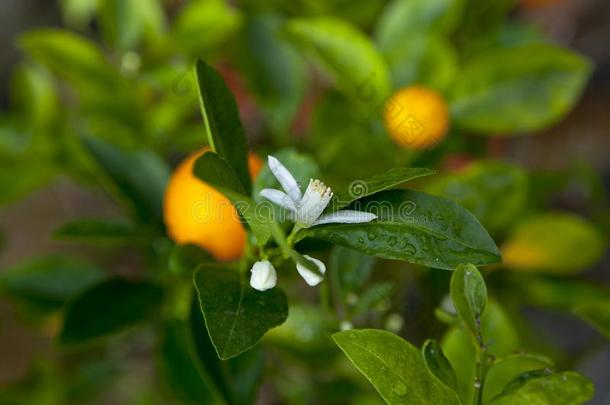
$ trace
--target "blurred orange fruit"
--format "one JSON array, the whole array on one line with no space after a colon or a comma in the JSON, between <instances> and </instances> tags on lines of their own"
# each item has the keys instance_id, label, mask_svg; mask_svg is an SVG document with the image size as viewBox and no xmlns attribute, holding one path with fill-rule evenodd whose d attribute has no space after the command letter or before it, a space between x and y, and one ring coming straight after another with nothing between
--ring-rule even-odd
<instances>
[{"instance_id":1,"label":"blurred orange fruit","mask_svg":"<svg viewBox=\"0 0 610 405\"><path fill-rule=\"evenodd\" d=\"M210 148L205 148L184 159L178 166L170 178L164 197L164 219L168 234L173 241L180 244L192 243L208 251L218 260L224 261L237 259L243 254L246 238L246 233L241 223L237 212L229 200L211 186L195 177L192 172L195 160ZM255 178L262 168L263 162L257 155L250 153L248 157L248 165L251 177Z\"/></svg>"},{"instance_id":2,"label":"blurred orange fruit","mask_svg":"<svg viewBox=\"0 0 610 405\"><path fill-rule=\"evenodd\" d=\"M387 100L384 107L383 117L386 128L392 137L399 145L413 149L425 149L434 146L445 137L449 128L450 120L448 107L444 99L437 91L421 86L411 86L400 89Z\"/></svg>"}]
</instances>

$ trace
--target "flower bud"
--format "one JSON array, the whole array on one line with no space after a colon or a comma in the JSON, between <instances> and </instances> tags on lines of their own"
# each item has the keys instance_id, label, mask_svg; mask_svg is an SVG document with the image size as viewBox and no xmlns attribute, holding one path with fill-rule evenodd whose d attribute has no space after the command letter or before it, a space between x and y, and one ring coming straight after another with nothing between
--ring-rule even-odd
<instances>
[{"instance_id":1,"label":"flower bud","mask_svg":"<svg viewBox=\"0 0 610 405\"><path fill-rule=\"evenodd\" d=\"M315 286L319 284L323 279L323 275L326 270L324 263L319 260L307 255L302 256L306 258L315 264L318 268L320 274L315 273L308 269L304 266L297 262L297 271L309 286Z\"/></svg>"},{"instance_id":2,"label":"flower bud","mask_svg":"<svg viewBox=\"0 0 610 405\"><path fill-rule=\"evenodd\" d=\"M265 261L259 261L254 264L251 269L251 274L250 283L251 287L255 289L260 291L264 291L275 287L277 280L277 276L276 271L273 265L269 261L263 260Z\"/></svg>"}]
</instances>

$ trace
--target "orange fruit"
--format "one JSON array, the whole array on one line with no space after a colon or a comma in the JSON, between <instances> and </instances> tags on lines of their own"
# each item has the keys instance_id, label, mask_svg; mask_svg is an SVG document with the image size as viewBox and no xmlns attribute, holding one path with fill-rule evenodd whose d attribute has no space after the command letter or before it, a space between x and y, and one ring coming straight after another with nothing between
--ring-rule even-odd
<instances>
[{"instance_id":1,"label":"orange fruit","mask_svg":"<svg viewBox=\"0 0 610 405\"><path fill-rule=\"evenodd\" d=\"M435 145L445 137L449 128L450 120L448 106L444 99L437 91L421 86L411 86L400 89L387 100L384 106L383 117L386 128L396 143L402 146L413 149L426 149Z\"/></svg>"},{"instance_id":2,"label":"orange fruit","mask_svg":"<svg viewBox=\"0 0 610 405\"><path fill-rule=\"evenodd\" d=\"M195 160L210 148L205 148L190 155L181 162L171 176L165 192L164 201L164 219L169 237L177 243L182 244L192 243L208 251L218 260L224 261L237 259L243 254L246 238L246 233L237 212L229 200L211 186L195 177L192 172ZM262 160L251 152L248 157L248 165L251 177L255 177L262 168L263 164Z\"/></svg>"}]
</instances>

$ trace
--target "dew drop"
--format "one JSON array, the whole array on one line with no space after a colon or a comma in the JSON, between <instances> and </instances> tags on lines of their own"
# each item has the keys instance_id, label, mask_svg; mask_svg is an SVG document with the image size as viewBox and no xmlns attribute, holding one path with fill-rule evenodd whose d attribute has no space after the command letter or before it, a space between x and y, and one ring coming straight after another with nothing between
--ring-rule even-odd
<instances>
[{"instance_id":1,"label":"dew drop","mask_svg":"<svg viewBox=\"0 0 610 405\"><path fill-rule=\"evenodd\" d=\"M370 233L367 235L368 239L372 241L372 240L376 239L377 235L372 233Z\"/></svg>"},{"instance_id":2,"label":"dew drop","mask_svg":"<svg viewBox=\"0 0 610 405\"><path fill-rule=\"evenodd\" d=\"M395 384L392 390L393 393L398 396L402 396L406 394L407 392L407 388L405 384L401 382L397 382L399 383Z\"/></svg>"}]
</instances>

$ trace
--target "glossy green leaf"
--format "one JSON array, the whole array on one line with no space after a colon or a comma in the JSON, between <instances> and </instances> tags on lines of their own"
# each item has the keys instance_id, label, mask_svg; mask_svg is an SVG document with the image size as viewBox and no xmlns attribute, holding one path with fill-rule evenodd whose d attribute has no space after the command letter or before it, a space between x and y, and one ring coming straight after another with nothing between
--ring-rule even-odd
<instances>
[{"instance_id":1,"label":"glossy green leaf","mask_svg":"<svg viewBox=\"0 0 610 405\"><path fill-rule=\"evenodd\" d=\"M247 162L247 146L245 133L240 120L238 108L233 95L220 75L211 67L202 60L198 60L195 68L199 92L201 109L209 143L213 150L230 165L237 175L245 191L249 195L251 191L251 182Z\"/></svg>"},{"instance_id":2,"label":"glossy green leaf","mask_svg":"<svg viewBox=\"0 0 610 405\"><path fill-rule=\"evenodd\" d=\"M465 322L473 336L479 336L480 332L480 324L485 308L487 301L487 290L484 279L476 267L471 264L465 264L457 267L452 275L450 289L450 295L458 316Z\"/></svg>"},{"instance_id":3,"label":"glossy green leaf","mask_svg":"<svg viewBox=\"0 0 610 405\"><path fill-rule=\"evenodd\" d=\"M555 123L563 117L577 101L591 72L591 63L579 55L557 47L541 44L527 44L506 49L498 50L482 56L466 65L459 74L460 80L456 82L450 104L456 124L465 129L492 135L508 135L539 130Z\"/></svg>"},{"instance_id":4,"label":"glossy green leaf","mask_svg":"<svg viewBox=\"0 0 610 405\"><path fill-rule=\"evenodd\" d=\"M493 232L504 230L514 222L524 209L528 198L528 181L527 174L523 168L515 165L499 161L480 161L469 166L462 171L434 178L426 188L426 192L453 200L474 214L486 228Z\"/></svg>"},{"instance_id":5,"label":"glossy green leaf","mask_svg":"<svg viewBox=\"0 0 610 405\"><path fill-rule=\"evenodd\" d=\"M81 260L70 257L56 255L45 257L37 258L23 264L4 269L0 273L0 290L2 294L7 295L37 310L48 311L57 310L76 294L101 281L105 276L104 272L99 268Z\"/></svg>"},{"instance_id":6,"label":"glossy green leaf","mask_svg":"<svg viewBox=\"0 0 610 405\"><path fill-rule=\"evenodd\" d=\"M95 218L81 218L73 220L62 225L53 232L53 238L63 240L71 240L80 242L103 243L123 243L131 241L135 239L144 239L146 235L124 220Z\"/></svg>"},{"instance_id":7,"label":"glossy green leaf","mask_svg":"<svg viewBox=\"0 0 610 405\"><path fill-rule=\"evenodd\" d=\"M216 266L210 266L202 265L195 274L194 281L198 294L201 307L209 334L219 357L223 359L229 359L253 347L268 330L279 325L285 321L288 313L287 300L285 294L277 287L263 292L253 289L246 283L240 280L240 275L233 270Z\"/></svg>"},{"instance_id":8,"label":"glossy green leaf","mask_svg":"<svg viewBox=\"0 0 610 405\"><path fill-rule=\"evenodd\" d=\"M523 404L542 405L576 405L583 404L593 397L594 389L593 384L588 380L579 374L574 372L563 372L549 375L543 371L538 373L530 373L521 376L509 384L503 392L489 403L491 405L519 405Z\"/></svg>"},{"instance_id":9,"label":"glossy green leaf","mask_svg":"<svg viewBox=\"0 0 610 405\"><path fill-rule=\"evenodd\" d=\"M579 305L574 308L575 313L596 328L605 336L610 340L610 300L606 300L604 301L595 301Z\"/></svg>"},{"instance_id":10,"label":"glossy green leaf","mask_svg":"<svg viewBox=\"0 0 610 405\"><path fill-rule=\"evenodd\" d=\"M376 28L375 37L382 49L387 50L408 44L414 34L420 34L424 32L446 33L452 29L458 21L462 6L463 0L394 0L385 7Z\"/></svg>"},{"instance_id":11,"label":"glossy green leaf","mask_svg":"<svg viewBox=\"0 0 610 405\"><path fill-rule=\"evenodd\" d=\"M258 204L245 195L241 184L235 173L226 161L213 152L206 152L195 161L194 173L198 178L216 188L228 198L249 225L256 238L259 245L263 245L268 241L272 234L271 228L273 220L272 211L269 205Z\"/></svg>"},{"instance_id":12,"label":"glossy green leaf","mask_svg":"<svg viewBox=\"0 0 610 405\"><path fill-rule=\"evenodd\" d=\"M220 404L225 403L205 369L197 360L188 324L175 321L167 324L164 330L164 336L159 350L162 369L166 380L183 402L190 404Z\"/></svg>"},{"instance_id":13,"label":"glossy green leaf","mask_svg":"<svg viewBox=\"0 0 610 405\"><path fill-rule=\"evenodd\" d=\"M580 217L566 212L552 212L537 215L520 222L502 246L504 264L511 269L521 271L541 272L555 274L570 274L580 272L597 263L603 255L606 245L605 240L592 224Z\"/></svg>"},{"instance_id":14,"label":"glossy green leaf","mask_svg":"<svg viewBox=\"0 0 610 405\"><path fill-rule=\"evenodd\" d=\"M453 202L423 193L409 190L392 190L379 193L374 196L356 201L351 205L356 209L372 212L378 215L378 219L365 224L335 224L318 226L300 231L297 235L297 239L312 237L358 250L364 253L384 258L403 260L436 268L452 270L461 263L470 262L479 266L500 261L499 252L493 241L474 216Z\"/></svg>"},{"instance_id":15,"label":"glossy green leaf","mask_svg":"<svg viewBox=\"0 0 610 405\"><path fill-rule=\"evenodd\" d=\"M129 199L139 219L148 223L154 218L160 225L163 220L163 198L170 173L169 168L165 161L149 150L142 150L131 152L124 151L105 141L84 135L83 142L85 147L122 194Z\"/></svg>"},{"instance_id":16,"label":"glossy green leaf","mask_svg":"<svg viewBox=\"0 0 610 405\"><path fill-rule=\"evenodd\" d=\"M221 0L200 0L191 2L182 8L175 20L173 34L175 46L179 47L194 55L199 56L204 52L221 44L235 34L241 26L243 18L239 10L229 6L228 2Z\"/></svg>"},{"instance_id":17,"label":"glossy green leaf","mask_svg":"<svg viewBox=\"0 0 610 405\"><path fill-rule=\"evenodd\" d=\"M333 339L350 360L371 383L388 404L426 405L431 404L461 404L456 394L429 373L425 365L421 352L416 348L396 335L382 330L365 329L334 333Z\"/></svg>"},{"instance_id":18,"label":"glossy green leaf","mask_svg":"<svg viewBox=\"0 0 610 405\"><path fill-rule=\"evenodd\" d=\"M71 83L80 87L87 88L93 87L97 90L108 92L116 89L120 82L120 78L107 61L101 51L95 44L86 39L68 31L53 29L41 29L24 33L19 39L19 45L30 57L53 72Z\"/></svg>"},{"instance_id":19,"label":"glossy green leaf","mask_svg":"<svg viewBox=\"0 0 610 405\"><path fill-rule=\"evenodd\" d=\"M390 82L388 70L384 59L367 36L355 27L344 21L330 17L317 17L313 18L303 18L290 20L287 24L286 28L291 37L309 54L313 56L320 66L332 77L339 89L349 96L358 104L369 110L373 110L381 106L390 91Z\"/></svg>"},{"instance_id":20,"label":"glossy green leaf","mask_svg":"<svg viewBox=\"0 0 610 405\"><path fill-rule=\"evenodd\" d=\"M64 323L58 341L63 344L71 344L82 343L114 333L118 332L143 321L157 311L163 296L163 290L157 285L147 282L134 282L123 279L115 278L93 286L79 294L67 307Z\"/></svg>"},{"instance_id":21,"label":"glossy green leaf","mask_svg":"<svg viewBox=\"0 0 610 405\"><path fill-rule=\"evenodd\" d=\"M444 384L455 392L458 392L457 378L453 369L447 358L445 356L439 344L436 340L427 340L422 347L422 351L424 362L429 372L440 380Z\"/></svg>"},{"instance_id":22,"label":"glossy green leaf","mask_svg":"<svg viewBox=\"0 0 610 405\"><path fill-rule=\"evenodd\" d=\"M363 180L355 180L349 185L349 189L345 191L340 191L336 192L329 206L335 211L348 206L353 202L359 199L387 190L394 188L408 181L422 177L432 175L436 171L426 168L393 168L382 174L376 175Z\"/></svg>"}]
</instances>

